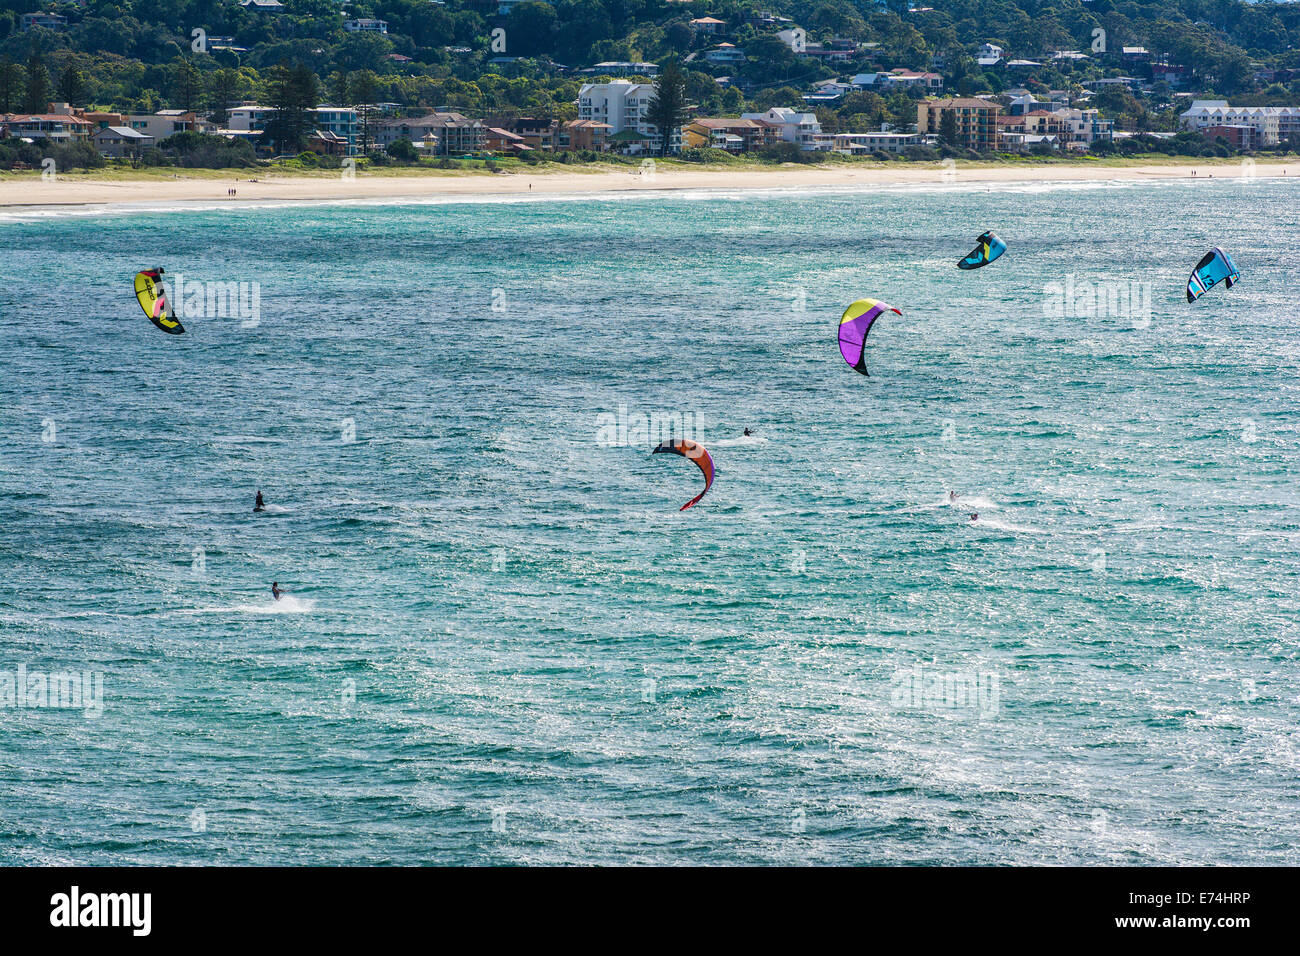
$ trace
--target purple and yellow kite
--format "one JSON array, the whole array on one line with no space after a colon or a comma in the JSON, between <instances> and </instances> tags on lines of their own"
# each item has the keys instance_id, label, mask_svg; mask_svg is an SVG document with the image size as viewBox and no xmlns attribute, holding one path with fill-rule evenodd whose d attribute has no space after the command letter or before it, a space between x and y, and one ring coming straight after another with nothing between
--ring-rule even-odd
<instances>
[{"instance_id":1,"label":"purple and yellow kite","mask_svg":"<svg viewBox=\"0 0 1300 956\"><path fill-rule=\"evenodd\" d=\"M901 311L881 301L869 299L854 301L843 313L839 326L839 344L842 355L848 364L863 375L868 375L865 360L865 346L867 337L872 326L877 317L887 310L902 316Z\"/></svg>"}]
</instances>

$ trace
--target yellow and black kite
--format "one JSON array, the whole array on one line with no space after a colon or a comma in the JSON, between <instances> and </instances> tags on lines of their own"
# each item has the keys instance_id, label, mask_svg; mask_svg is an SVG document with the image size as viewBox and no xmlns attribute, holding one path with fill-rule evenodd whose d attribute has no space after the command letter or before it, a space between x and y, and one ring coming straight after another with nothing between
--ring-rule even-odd
<instances>
[{"instance_id":1,"label":"yellow and black kite","mask_svg":"<svg viewBox=\"0 0 1300 956\"><path fill-rule=\"evenodd\" d=\"M139 272L135 277L134 286L137 299L145 313L157 328L166 333L176 335L184 333L185 329L176 317L174 311L168 302L160 279L165 270L161 268Z\"/></svg>"}]
</instances>

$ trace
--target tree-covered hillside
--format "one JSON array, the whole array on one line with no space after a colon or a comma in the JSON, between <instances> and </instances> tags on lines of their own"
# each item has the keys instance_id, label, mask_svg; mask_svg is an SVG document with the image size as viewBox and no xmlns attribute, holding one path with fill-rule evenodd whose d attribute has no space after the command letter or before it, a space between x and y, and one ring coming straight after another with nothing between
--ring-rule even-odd
<instances>
[{"instance_id":1,"label":"tree-covered hillside","mask_svg":"<svg viewBox=\"0 0 1300 956\"><path fill-rule=\"evenodd\" d=\"M1300 85L1289 79L1277 84L1261 71L1300 67L1300 4L1243 3L1232 0L1016 0L885 0L563 0L515 3L504 16L497 0L283 0L282 9L259 9L230 0L3 0L0 4L0 111L24 109L40 91L75 105L145 112L165 107L213 109L244 99L263 99L277 63L303 64L319 75L323 101L356 100L356 85L376 100L416 107L448 106L473 115L512 113L571 118L582 69L604 61L684 60L692 103L707 114L798 103L816 81L897 67L942 73L948 91L965 95L1023 85L1032 90L1069 89L1088 79L1127 74L1154 81L1153 96L1140 101L1126 92L1110 93L1100 103L1128 128L1166 128L1174 90L1150 63L1186 68L1177 89L1259 103L1296 101ZM820 109L829 125L847 128L909 115L905 94L858 93ZM837 38L853 41L850 55L836 59L800 55L775 35L779 28L802 29L810 46ZM1006 58L1038 61L1037 67L979 66L974 54L984 42L1003 47ZM740 62L713 63L703 54L725 40L744 52ZM345 20L384 20L388 32L349 32ZM56 13L64 21L23 29L23 13ZM1126 46L1147 48L1151 62L1126 62L1119 53ZM691 20L708 16L725 22L716 35L692 27ZM1088 59L1050 58L1058 50L1085 52Z\"/></svg>"}]
</instances>

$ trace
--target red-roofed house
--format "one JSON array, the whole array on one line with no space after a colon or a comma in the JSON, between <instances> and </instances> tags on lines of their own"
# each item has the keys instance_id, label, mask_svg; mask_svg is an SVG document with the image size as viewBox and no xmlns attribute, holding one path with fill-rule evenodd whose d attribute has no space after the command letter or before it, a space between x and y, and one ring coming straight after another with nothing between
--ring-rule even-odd
<instances>
[{"instance_id":1,"label":"red-roofed house","mask_svg":"<svg viewBox=\"0 0 1300 956\"><path fill-rule=\"evenodd\" d=\"M701 18L690 20L690 26L692 30L699 33L716 34L724 33L726 25L725 21L715 18L706 16Z\"/></svg>"},{"instance_id":2,"label":"red-roofed house","mask_svg":"<svg viewBox=\"0 0 1300 956\"><path fill-rule=\"evenodd\" d=\"M517 153L532 150L521 135L499 127L485 127L484 132L484 147L494 152Z\"/></svg>"},{"instance_id":3,"label":"red-roofed house","mask_svg":"<svg viewBox=\"0 0 1300 956\"><path fill-rule=\"evenodd\" d=\"M36 140L42 139L58 143L69 143L88 139L96 129L95 124L74 115L54 113L45 114L0 114L0 131L6 136Z\"/></svg>"}]
</instances>

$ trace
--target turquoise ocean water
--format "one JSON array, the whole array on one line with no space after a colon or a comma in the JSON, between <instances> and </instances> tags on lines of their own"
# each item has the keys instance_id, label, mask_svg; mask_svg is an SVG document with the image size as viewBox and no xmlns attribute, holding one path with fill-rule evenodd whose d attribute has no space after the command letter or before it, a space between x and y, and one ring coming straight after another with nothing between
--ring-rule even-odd
<instances>
[{"instance_id":1,"label":"turquoise ocean water","mask_svg":"<svg viewBox=\"0 0 1300 956\"><path fill-rule=\"evenodd\" d=\"M103 714L29 706L0 708L0 863L1300 863L1300 377L1300 183L1216 181L631 197L7 215L0 223L0 669L102 674ZM131 275L156 264L195 282L258 281L261 322L188 317L185 337L158 334L132 298ZM677 510L702 484L692 463L600 430L622 412L680 421L713 452L718 480L697 508ZM844 305L867 295L899 306L872 331L866 379L843 364L834 337ZM1213 244L1232 252L1244 280L1186 304L1188 271ZM1148 290L1100 315L1055 293L1102 283ZM1011 245L1003 261L969 274L954 265L990 227ZM273 510L250 513L259 487ZM273 579L294 597L273 603Z\"/></svg>"}]
</instances>

